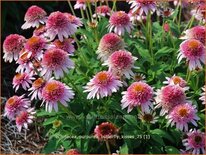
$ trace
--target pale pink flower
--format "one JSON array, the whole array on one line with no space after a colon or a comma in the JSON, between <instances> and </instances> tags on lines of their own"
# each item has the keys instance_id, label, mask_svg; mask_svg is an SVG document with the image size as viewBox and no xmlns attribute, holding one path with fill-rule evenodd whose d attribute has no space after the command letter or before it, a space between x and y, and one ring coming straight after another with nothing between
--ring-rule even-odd
<instances>
[{"instance_id":1,"label":"pale pink flower","mask_svg":"<svg viewBox=\"0 0 206 155\"><path fill-rule=\"evenodd\" d=\"M206 33L206 27L204 26L196 26L190 29L187 29L184 33L186 34L180 38L183 39L194 39L198 40L204 44L205 46L205 42L206 38L205 39Z\"/></svg>"},{"instance_id":2,"label":"pale pink flower","mask_svg":"<svg viewBox=\"0 0 206 155\"><path fill-rule=\"evenodd\" d=\"M166 117L168 120L168 125L172 124L170 125L172 126L176 125L176 128L182 131L188 131L188 124L191 123L195 126L197 126L197 125L196 121L200 119L199 118L197 115L197 111L196 106L195 106L190 103L184 103L182 104L176 105L169 113Z\"/></svg>"},{"instance_id":3,"label":"pale pink flower","mask_svg":"<svg viewBox=\"0 0 206 155\"><path fill-rule=\"evenodd\" d=\"M193 153L191 154L205 154L205 133L200 131L200 130L193 129L193 130L191 129L187 134L187 138L186 138L182 140L183 144L186 148L186 151L189 151Z\"/></svg>"},{"instance_id":4,"label":"pale pink flower","mask_svg":"<svg viewBox=\"0 0 206 155\"><path fill-rule=\"evenodd\" d=\"M157 117L155 112L151 110L147 112L144 112L140 111L139 115L138 113L138 118L143 122L145 122L151 124L155 124L158 120L159 117Z\"/></svg>"},{"instance_id":5,"label":"pale pink flower","mask_svg":"<svg viewBox=\"0 0 206 155\"><path fill-rule=\"evenodd\" d=\"M139 10L141 16L144 12L146 15L147 15L150 10L151 13L155 12L156 8L156 5L154 0L127 0L130 5L131 3L131 8L133 12L137 12L135 11Z\"/></svg>"},{"instance_id":6,"label":"pale pink flower","mask_svg":"<svg viewBox=\"0 0 206 155\"><path fill-rule=\"evenodd\" d=\"M111 8L110 7L106 5L101 5L103 6L98 6L96 9L96 13L92 16L94 17L99 16L97 17L105 16L103 17L107 16L110 16L111 10Z\"/></svg>"},{"instance_id":7,"label":"pale pink flower","mask_svg":"<svg viewBox=\"0 0 206 155\"><path fill-rule=\"evenodd\" d=\"M23 126L25 129L28 129L28 124L31 124L33 122L34 116L32 116L36 113L33 108L32 108L22 111L17 115L16 120L16 125L18 129L19 132L21 132Z\"/></svg>"},{"instance_id":8,"label":"pale pink flower","mask_svg":"<svg viewBox=\"0 0 206 155\"><path fill-rule=\"evenodd\" d=\"M45 23L47 19L46 17L47 13L41 8L35 5L34 5L29 8L28 9L26 13L24 18L25 22L22 26L21 28L23 29L27 29L31 27L34 27L32 28L36 27L38 28L41 24L45 24Z\"/></svg>"},{"instance_id":9,"label":"pale pink flower","mask_svg":"<svg viewBox=\"0 0 206 155\"><path fill-rule=\"evenodd\" d=\"M47 48L48 48L48 46L46 40L43 38L38 36L34 36L30 38L29 38L26 43L25 46L25 50L28 51L28 58L35 58L39 60L42 58L43 54L43 50Z\"/></svg>"},{"instance_id":10,"label":"pale pink flower","mask_svg":"<svg viewBox=\"0 0 206 155\"><path fill-rule=\"evenodd\" d=\"M85 10L86 8L86 0L77 0L75 6L74 4L74 9L81 9Z\"/></svg>"},{"instance_id":11,"label":"pale pink flower","mask_svg":"<svg viewBox=\"0 0 206 155\"><path fill-rule=\"evenodd\" d=\"M110 71L116 75L121 77L122 76L124 75L126 78L130 79L131 76L134 76L134 74L132 70L132 68L138 68L134 66L134 64L137 59L136 57L132 56L133 55L129 52L124 50L118 50L120 51L116 51L109 56L108 61L107 59L103 65L105 65L109 66L109 71Z\"/></svg>"},{"instance_id":12,"label":"pale pink flower","mask_svg":"<svg viewBox=\"0 0 206 155\"><path fill-rule=\"evenodd\" d=\"M153 89L149 85L145 83L140 81L141 82L135 82L130 85L127 89L127 91L122 92L123 96L121 102L122 109L128 107L127 113L131 112L134 107L138 107L139 106L143 112L149 112L150 108L153 108L152 102L151 102L153 94Z\"/></svg>"},{"instance_id":13,"label":"pale pink flower","mask_svg":"<svg viewBox=\"0 0 206 155\"><path fill-rule=\"evenodd\" d=\"M18 73L14 76L13 80L12 85L13 83L13 87L15 90L16 91L20 88L18 87L22 87L25 91L26 90L31 86L29 85L33 82L30 80L34 80L34 77L33 79L32 74L24 73Z\"/></svg>"},{"instance_id":14,"label":"pale pink flower","mask_svg":"<svg viewBox=\"0 0 206 155\"><path fill-rule=\"evenodd\" d=\"M64 72L67 73L68 73L68 69L74 68L74 64L73 61L71 61L67 52L57 48L50 48L52 49L48 49L43 56L42 63L42 70L41 75L46 77L46 79L49 79L52 75L53 72L55 74L53 75L57 78L63 77L64 76Z\"/></svg>"},{"instance_id":15,"label":"pale pink flower","mask_svg":"<svg viewBox=\"0 0 206 155\"><path fill-rule=\"evenodd\" d=\"M74 27L78 28L79 27L83 25L82 21L80 20L81 19L69 13L64 13L67 18L69 21L70 22L74 25Z\"/></svg>"},{"instance_id":16,"label":"pale pink flower","mask_svg":"<svg viewBox=\"0 0 206 155\"><path fill-rule=\"evenodd\" d=\"M130 33L132 28L133 28L131 21L130 23L130 18L129 18L128 14L123 11L118 11L113 13L112 13L110 18L109 21L109 31L112 32L114 30L115 33L121 36L122 34L123 36L126 30L129 34Z\"/></svg>"},{"instance_id":17,"label":"pale pink flower","mask_svg":"<svg viewBox=\"0 0 206 155\"><path fill-rule=\"evenodd\" d=\"M182 6L180 7L185 8L189 6L189 0L174 0L173 2L175 6Z\"/></svg>"},{"instance_id":18,"label":"pale pink flower","mask_svg":"<svg viewBox=\"0 0 206 155\"><path fill-rule=\"evenodd\" d=\"M14 120L16 116L20 113L20 111L27 109L30 105L31 104L29 100L30 99L24 98L24 95L20 96L13 96L8 99L5 106L5 111L4 116L7 116L10 120Z\"/></svg>"},{"instance_id":19,"label":"pale pink flower","mask_svg":"<svg viewBox=\"0 0 206 155\"><path fill-rule=\"evenodd\" d=\"M39 78L37 79L32 83L32 87L29 89L27 90L31 91L29 95L30 96L31 94L31 100L36 99L37 99L37 98L41 100L42 98L42 90L46 83L46 82L43 78Z\"/></svg>"},{"instance_id":20,"label":"pale pink flower","mask_svg":"<svg viewBox=\"0 0 206 155\"><path fill-rule=\"evenodd\" d=\"M186 102L186 98L185 89L181 87L178 85L168 85L163 87L159 90L157 90L156 95L157 95L155 99L156 101L157 106L154 108L158 108L161 107L160 115L164 115L170 111L170 110L176 106L176 105L181 104Z\"/></svg>"},{"instance_id":21,"label":"pale pink flower","mask_svg":"<svg viewBox=\"0 0 206 155\"><path fill-rule=\"evenodd\" d=\"M194 70L198 68L201 69L202 67L201 62L205 64L205 60L206 54L204 45L199 41L195 39L189 39L187 40L186 40L180 44L180 51L178 55L178 62L180 62L184 57L188 61L190 70Z\"/></svg>"},{"instance_id":22,"label":"pale pink flower","mask_svg":"<svg viewBox=\"0 0 206 155\"><path fill-rule=\"evenodd\" d=\"M46 26L45 25L41 25L33 31L33 36L38 36L44 38L45 36L46 30ZM45 39L46 39L46 38L45 37Z\"/></svg>"},{"instance_id":23,"label":"pale pink flower","mask_svg":"<svg viewBox=\"0 0 206 155\"><path fill-rule=\"evenodd\" d=\"M185 88L185 90L188 90L190 88L185 86L187 86L187 82L182 78L180 76L176 76L175 73L173 76L169 78L170 77L166 77L167 81L165 81L162 83L169 85L178 85L183 88Z\"/></svg>"},{"instance_id":24,"label":"pale pink flower","mask_svg":"<svg viewBox=\"0 0 206 155\"><path fill-rule=\"evenodd\" d=\"M70 87L61 82L54 80L52 80L52 79L48 81L43 88L42 93L43 104L45 101L46 105L46 111L51 112L53 108L57 113L58 109L58 102L59 102L66 107L68 106L67 102L74 98L74 93Z\"/></svg>"},{"instance_id":25,"label":"pale pink flower","mask_svg":"<svg viewBox=\"0 0 206 155\"><path fill-rule=\"evenodd\" d=\"M62 42L58 40L55 40L53 43L56 47L57 48L61 49L69 53L69 54L73 54L75 50L74 45L71 43L74 43L74 40L70 38L66 39L65 38Z\"/></svg>"},{"instance_id":26,"label":"pale pink flower","mask_svg":"<svg viewBox=\"0 0 206 155\"><path fill-rule=\"evenodd\" d=\"M131 10L130 10L128 14L129 18L130 16L130 21L133 21L131 22L135 24L136 21L145 23L146 22L146 18L148 18L144 15L141 15L139 10L138 10L134 12Z\"/></svg>"},{"instance_id":27,"label":"pale pink flower","mask_svg":"<svg viewBox=\"0 0 206 155\"><path fill-rule=\"evenodd\" d=\"M113 33L107 33L109 34L105 34L101 39L97 50L98 57L97 58L102 60L100 61L104 61L107 60L110 55L114 52L119 50L123 50L125 46L125 45L122 39L117 35Z\"/></svg>"},{"instance_id":28,"label":"pale pink flower","mask_svg":"<svg viewBox=\"0 0 206 155\"><path fill-rule=\"evenodd\" d=\"M117 79L111 72L107 71L102 71L98 73L86 84L88 85L83 88L85 89L84 92L89 92L87 99L89 99L97 97L97 99L102 98L108 96L112 96L110 95L114 92L117 92L122 85L122 82Z\"/></svg>"},{"instance_id":29,"label":"pale pink flower","mask_svg":"<svg viewBox=\"0 0 206 155\"><path fill-rule=\"evenodd\" d=\"M198 99L202 101L202 104L205 104L205 100L206 96L205 92L206 86L204 86L203 88L202 86L202 91L204 92L201 93L201 97Z\"/></svg>"},{"instance_id":30,"label":"pale pink flower","mask_svg":"<svg viewBox=\"0 0 206 155\"><path fill-rule=\"evenodd\" d=\"M23 36L16 34L12 34L8 36L7 36L3 43L3 51L4 55L3 58L5 61L5 62L9 61L11 63L14 59L15 61L17 60L19 56L19 52L23 49L24 45L24 44L26 41L26 40Z\"/></svg>"},{"instance_id":31,"label":"pale pink flower","mask_svg":"<svg viewBox=\"0 0 206 155\"><path fill-rule=\"evenodd\" d=\"M102 141L110 139L114 139L116 135L117 136L119 132L119 129L113 124L109 122L104 122L102 123L101 124L96 126L94 130L94 136L100 141Z\"/></svg>"},{"instance_id":32,"label":"pale pink flower","mask_svg":"<svg viewBox=\"0 0 206 155\"><path fill-rule=\"evenodd\" d=\"M60 41L63 41L63 38L68 38L68 37L76 32L77 26L69 20L67 15L64 13L57 11L50 14L46 23L46 30L47 28L46 36L48 36L52 41L57 35Z\"/></svg>"}]
</instances>

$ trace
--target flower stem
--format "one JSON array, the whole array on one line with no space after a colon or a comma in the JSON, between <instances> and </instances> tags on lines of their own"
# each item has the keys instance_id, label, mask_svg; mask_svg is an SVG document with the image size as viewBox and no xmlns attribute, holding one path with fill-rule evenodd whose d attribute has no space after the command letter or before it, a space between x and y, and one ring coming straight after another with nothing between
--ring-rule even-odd
<instances>
[{"instance_id":1,"label":"flower stem","mask_svg":"<svg viewBox=\"0 0 206 155\"><path fill-rule=\"evenodd\" d=\"M110 145L109 144L108 140L105 141L108 153L109 154L111 155Z\"/></svg>"},{"instance_id":2,"label":"flower stem","mask_svg":"<svg viewBox=\"0 0 206 155\"><path fill-rule=\"evenodd\" d=\"M112 11L116 11L116 0L113 0L113 4Z\"/></svg>"},{"instance_id":3,"label":"flower stem","mask_svg":"<svg viewBox=\"0 0 206 155\"><path fill-rule=\"evenodd\" d=\"M76 16L75 12L71 3L70 0L68 0L68 3L73 15Z\"/></svg>"},{"instance_id":4,"label":"flower stem","mask_svg":"<svg viewBox=\"0 0 206 155\"><path fill-rule=\"evenodd\" d=\"M85 19L84 13L82 7L80 10L82 18Z\"/></svg>"}]
</instances>

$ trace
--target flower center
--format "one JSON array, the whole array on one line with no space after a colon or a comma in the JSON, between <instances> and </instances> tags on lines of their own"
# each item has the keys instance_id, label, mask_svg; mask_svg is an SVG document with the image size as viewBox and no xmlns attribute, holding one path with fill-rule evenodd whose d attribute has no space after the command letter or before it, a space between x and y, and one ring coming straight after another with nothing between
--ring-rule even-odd
<instances>
[{"instance_id":1,"label":"flower center","mask_svg":"<svg viewBox=\"0 0 206 155\"><path fill-rule=\"evenodd\" d=\"M45 81L41 78L39 78L33 82L32 86L37 89L38 88L40 88L43 84Z\"/></svg>"},{"instance_id":2,"label":"flower center","mask_svg":"<svg viewBox=\"0 0 206 155\"><path fill-rule=\"evenodd\" d=\"M100 83L106 83L108 81L108 77L107 73L102 72L97 75L97 79L98 79Z\"/></svg>"},{"instance_id":3,"label":"flower center","mask_svg":"<svg viewBox=\"0 0 206 155\"><path fill-rule=\"evenodd\" d=\"M179 110L179 115L182 117L187 117L188 113L188 110L184 108Z\"/></svg>"},{"instance_id":4,"label":"flower center","mask_svg":"<svg viewBox=\"0 0 206 155\"><path fill-rule=\"evenodd\" d=\"M24 74L19 73L15 75L16 80L20 80L23 79L24 75Z\"/></svg>"},{"instance_id":5,"label":"flower center","mask_svg":"<svg viewBox=\"0 0 206 155\"><path fill-rule=\"evenodd\" d=\"M174 83L174 84L178 84L182 82L181 81L180 77L176 76L175 75L172 79Z\"/></svg>"},{"instance_id":6,"label":"flower center","mask_svg":"<svg viewBox=\"0 0 206 155\"><path fill-rule=\"evenodd\" d=\"M199 42L196 40L191 40L188 45L188 46L191 50L192 51L196 51L196 50L199 46Z\"/></svg>"},{"instance_id":7,"label":"flower center","mask_svg":"<svg viewBox=\"0 0 206 155\"><path fill-rule=\"evenodd\" d=\"M45 86L45 90L49 93L52 93L59 89L59 86L55 83L49 83Z\"/></svg>"},{"instance_id":8,"label":"flower center","mask_svg":"<svg viewBox=\"0 0 206 155\"><path fill-rule=\"evenodd\" d=\"M194 141L198 144L200 144L202 141L202 137L200 136L195 136Z\"/></svg>"},{"instance_id":9,"label":"flower center","mask_svg":"<svg viewBox=\"0 0 206 155\"><path fill-rule=\"evenodd\" d=\"M135 93L136 92L143 92L144 88L144 86L139 84L136 84L133 89Z\"/></svg>"},{"instance_id":10,"label":"flower center","mask_svg":"<svg viewBox=\"0 0 206 155\"><path fill-rule=\"evenodd\" d=\"M24 62L26 62L28 59L28 52L23 52L20 56L20 60Z\"/></svg>"},{"instance_id":11,"label":"flower center","mask_svg":"<svg viewBox=\"0 0 206 155\"><path fill-rule=\"evenodd\" d=\"M147 122L151 122L153 120L153 116L150 114L144 114L143 116L143 120Z\"/></svg>"},{"instance_id":12,"label":"flower center","mask_svg":"<svg viewBox=\"0 0 206 155\"><path fill-rule=\"evenodd\" d=\"M9 98L8 102L7 100L8 105L12 106L13 105L15 104L16 100L13 96L12 98Z\"/></svg>"},{"instance_id":13,"label":"flower center","mask_svg":"<svg viewBox=\"0 0 206 155\"><path fill-rule=\"evenodd\" d=\"M37 37L31 37L30 40L29 38L27 43L30 45L31 45L35 44L39 42L39 38Z\"/></svg>"}]
</instances>

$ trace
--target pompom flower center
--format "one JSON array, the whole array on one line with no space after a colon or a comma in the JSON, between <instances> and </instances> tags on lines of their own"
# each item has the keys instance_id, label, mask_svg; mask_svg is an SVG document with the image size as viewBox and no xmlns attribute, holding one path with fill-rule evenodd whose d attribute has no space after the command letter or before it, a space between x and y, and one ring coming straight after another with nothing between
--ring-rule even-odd
<instances>
[{"instance_id":1,"label":"pompom flower center","mask_svg":"<svg viewBox=\"0 0 206 155\"><path fill-rule=\"evenodd\" d=\"M8 99L7 103L10 107L11 106L15 105L16 99L15 97L12 97Z\"/></svg>"},{"instance_id":2,"label":"pompom flower center","mask_svg":"<svg viewBox=\"0 0 206 155\"><path fill-rule=\"evenodd\" d=\"M198 41L194 40L190 40L188 43L189 50L190 48L192 52L195 52L196 50L199 46L200 45Z\"/></svg>"},{"instance_id":3,"label":"pompom flower center","mask_svg":"<svg viewBox=\"0 0 206 155\"><path fill-rule=\"evenodd\" d=\"M111 23L117 26L120 25L127 25L125 24L129 23L130 20L128 15L124 12L123 11L119 11L117 12L112 14L111 19Z\"/></svg>"},{"instance_id":4,"label":"pompom flower center","mask_svg":"<svg viewBox=\"0 0 206 155\"><path fill-rule=\"evenodd\" d=\"M59 86L55 83L48 83L45 88L45 89L48 93L52 93L59 89Z\"/></svg>"},{"instance_id":5,"label":"pompom flower center","mask_svg":"<svg viewBox=\"0 0 206 155\"><path fill-rule=\"evenodd\" d=\"M28 117L28 113L24 111L20 113L19 116L16 117L16 121L20 124L26 122L27 122Z\"/></svg>"},{"instance_id":6,"label":"pompom flower center","mask_svg":"<svg viewBox=\"0 0 206 155\"><path fill-rule=\"evenodd\" d=\"M116 52L112 54L111 59L115 67L122 69L128 68L131 64L132 60L131 55L128 54L128 53L121 51L117 52Z\"/></svg>"},{"instance_id":7,"label":"pompom flower center","mask_svg":"<svg viewBox=\"0 0 206 155\"><path fill-rule=\"evenodd\" d=\"M144 90L144 86L140 84L136 84L133 89L134 92L137 93L145 91Z\"/></svg>"}]
</instances>

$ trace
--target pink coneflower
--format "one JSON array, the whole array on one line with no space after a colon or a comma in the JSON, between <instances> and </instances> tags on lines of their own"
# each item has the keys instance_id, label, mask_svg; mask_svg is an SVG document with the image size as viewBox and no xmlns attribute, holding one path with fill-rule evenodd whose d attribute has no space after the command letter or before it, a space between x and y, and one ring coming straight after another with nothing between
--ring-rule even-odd
<instances>
[{"instance_id":1,"label":"pink coneflower","mask_svg":"<svg viewBox=\"0 0 206 155\"><path fill-rule=\"evenodd\" d=\"M205 154L205 133L204 133L199 130L193 129L193 130L191 129L187 134L188 137L187 138L182 140L183 144L186 148L187 151L191 151L193 155L194 154Z\"/></svg>"},{"instance_id":2,"label":"pink coneflower","mask_svg":"<svg viewBox=\"0 0 206 155\"><path fill-rule=\"evenodd\" d=\"M188 123L192 123L194 126L198 126L197 125L196 121L200 119L199 118L196 113L197 113L197 111L196 106L192 105L190 104L192 103L185 103L177 105L176 105L169 113L166 117L168 120L168 124L171 124L172 127L175 123L176 124L176 128L181 130L182 131L188 131Z\"/></svg>"},{"instance_id":3,"label":"pink coneflower","mask_svg":"<svg viewBox=\"0 0 206 155\"><path fill-rule=\"evenodd\" d=\"M167 81L162 82L165 84L172 85L179 85L181 87L186 89L187 91L189 88L190 87L186 87L187 83L184 79L179 76L173 75L171 78L167 77L166 76Z\"/></svg>"},{"instance_id":4,"label":"pink coneflower","mask_svg":"<svg viewBox=\"0 0 206 155\"><path fill-rule=\"evenodd\" d=\"M29 108L31 109L28 109L24 111L22 111L17 115L16 120L16 125L18 129L18 130L20 133L23 126L25 129L28 129L28 124L30 124L34 121L32 121L34 118L33 114L34 115L36 113L33 108Z\"/></svg>"},{"instance_id":5,"label":"pink coneflower","mask_svg":"<svg viewBox=\"0 0 206 155\"><path fill-rule=\"evenodd\" d=\"M73 54L75 50L74 45L71 43L74 43L74 40L70 38L66 39L65 38L62 42L58 40L55 40L53 43L56 47L57 48L61 49L69 53L69 54Z\"/></svg>"},{"instance_id":6,"label":"pink coneflower","mask_svg":"<svg viewBox=\"0 0 206 155\"><path fill-rule=\"evenodd\" d=\"M68 18L68 16L64 13L57 11L50 14L46 23L46 30L47 28L46 36L48 36L52 41L57 35L60 41L63 41L64 36L66 38L71 35L75 33L77 28L75 24L72 24Z\"/></svg>"},{"instance_id":7,"label":"pink coneflower","mask_svg":"<svg viewBox=\"0 0 206 155\"><path fill-rule=\"evenodd\" d=\"M31 27L36 27L38 28L40 24L45 24L47 18L46 17L47 13L41 8L35 5L34 5L29 8L28 9L26 13L24 18L25 22L22 26L21 28L23 29L27 29Z\"/></svg>"},{"instance_id":8,"label":"pink coneflower","mask_svg":"<svg viewBox=\"0 0 206 155\"><path fill-rule=\"evenodd\" d=\"M204 26L196 26L192 28L187 30L184 32L186 34L180 38L183 39L194 39L198 40L204 44L205 44L206 37L205 39L206 33L206 27Z\"/></svg>"},{"instance_id":9,"label":"pink coneflower","mask_svg":"<svg viewBox=\"0 0 206 155\"><path fill-rule=\"evenodd\" d=\"M77 0L75 6L74 4L74 9L81 9L85 10L86 8L86 0Z\"/></svg>"},{"instance_id":10,"label":"pink coneflower","mask_svg":"<svg viewBox=\"0 0 206 155\"><path fill-rule=\"evenodd\" d=\"M4 116L6 116L10 119L12 120L16 118L15 117L19 114L19 112L26 109L30 106L30 102L26 97L25 99L23 94L22 96L14 96L9 98L6 103L5 107L5 111Z\"/></svg>"},{"instance_id":11,"label":"pink coneflower","mask_svg":"<svg viewBox=\"0 0 206 155\"><path fill-rule=\"evenodd\" d=\"M53 72L55 76L57 78L63 77L64 76L64 72L67 73L68 71L68 69L74 68L74 64L70 59L68 53L60 49L56 48L50 48L52 49L48 49L43 56L42 62L42 66L43 68L41 74L42 75L46 77L46 79L49 79L52 75Z\"/></svg>"},{"instance_id":12,"label":"pink coneflower","mask_svg":"<svg viewBox=\"0 0 206 155\"><path fill-rule=\"evenodd\" d=\"M158 16L169 17L172 15L173 15L174 11L172 8L168 7L165 7L157 10L157 14Z\"/></svg>"},{"instance_id":13,"label":"pink coneflower","mask_svg":"<svg viewBox=\"0 0 206 155\"><path fill-rule=\"evenodd\" d=\"M45 85L43 88L42 93L43 104L45 101L46 103L46 111L52 112L53 107L56 112L58 111L58 102L59 102L65 106L67 107L68 106L67 103L68 102L74 97L74 93L71 88L65 85L65 84L55 80L49 80Z\"/></svg>"},{"instance_id":14,"label":"pink coneflower","mask_svg":"<svg viewBox=\"0 0 206 155\"><path fill-rule=\"evenodd\" d=\"M191 15L192 15L198 20L203 22L201 23L205 24L206 19L205 21L206 6L206 2L205 4L203 0L203 3L198 3L200 4L196 6L198 7L196 8L191 11Z\"/></svg>"},{"instance_id":15,"label":"pink coneflower","mask_svg":"<svg viewBox=\"0 0 206 155\"><path fill-rule=\"evenodd\" d=\"M156 9L156 5L154 0L128 0L128 3L131 4L131 8L133 12L137 12L135 11L140 10L140 15L142 15L144 13L147 15L150 10L152 14Z\"/></svg>"},{"instance_id":16,"label":"pink coneflower","mask_svg":"<svg viewBox=\"0 0 206 155\"><path fill-rule=\"evenodd\" d=\"M123 11L119 11L112 13L112 14L109 20L109 30L111 33L114 28L114 32L119 35L122 36L120 35L124 35L125 30L126 31L129 33L130 33L132 28L133 28L131 21L130 23L130 19L128 15L128 14Z\"/></svg>"},{"instance_id":17,"label":"pink coneflower","mask_svg":"<svg viewBox=\"0 0 206 155\"><path fill-rule=\"evenodd\" d=\"M111 11L110 7L106 5L101 5L103 6L98 6L96 9L96 14L94 14L93 17L96 17L97 14L98 17L105 16L103 17L107 16L110 16Z\"/></svg>"},{"instance_id":18,"label":"pink coneflower","mask_svg":"<svg viewBox=\"0 0 206 155\"><path fill-rule=\"evenodd\" d=\"M15 61L17 60L19 56L19 52L23 49L24 45L24 44L26 41L26 40L23 36L16 34L10 34L12 35L7 36L3 43L3 51L4 55L3 57L6 62L9 61L11 63L14 59Z\"/></svg>"},{"instance_id":19,"label":"pink coneflower","mask_svg":"<svg viewBox=\"0 0 206 155\"><path fill-rule=\"evenodd\" d=\"M67 151L66 154L67 155L79 155L81 153L76 149L71 149Z\"/></svg>"},{"instance_id":20,"label":"pink coneflower","mask_svg":"<svg viewBox=\"0 0 206 155\"><path fill-rule=\"evenodd\" d=\"M40 26L33 31L33 36L38 36L43 38L44 37L45 37L46 30L46 26L44 25L42 25Z\"/></svg>"},{"instance_id":21,"label":"pink coneflower","mask_svg":"<svg viewBox=\"0 0 206 155\"><path fill-rule=\"evenodd\" d=\"M33 58L41 59L41 58L43 54L43 50L47 48L48 47L46 43L46 40L42 38L37 36L32 36L34 37L29 38L26 43L25 46L25 50L27 50L29 55L27 56Z\"/></svg>"},{"instance_id":22,"label":"pink coneflower","mask_svg":"<svg viewBox=\"0 0 206 155\"><path fill-rule=\"evenodd\" d=\"M20 50L19 56L20 54L18 61L17 59L17 64L19 64L19 65L16 70L16 72L20 73L27 72L25 73L30 73L32 71L33 65L31 60L29 56L29 52L24 49L23 48L21 52Z\"/></svg>"},{"instance_id":23,"label":"pink coneflower","mask_svg":"<svg viewBox=\"0 0 206 155\"><path fill-rule=\"evenodd\" d=\"M155 124L158 120L157 121L158 117L157 118L156 113L150 110L149 112L144 112L140 111L139 115L138 113L138 118L143 122L151 124Z\"/></svg>"},{"instance_id":24,"label":"pink coneflower","mask_svg":"<svg viewBox=\"0 0 206 155\"><path fill-rule=\"evenodd\" d=\"M157 95L155 99L157 104L156 108L162 107L161 112L160 110L160 115L164 115L177 105L183 103L185 103L186 100L185 89L181 87L178 85L168 85L163 87L162 86L161 90L157 90L156 95Z\"/></svg>"},{"instance_id":25,"label":"pink coneflower","mask_svg":"<svg viewBox=\"0 0 206 155\"><path fill-rule=\"evenodd\" d=\"M201 62L205 64L205 55L206 57L205 49L204 45L199 41L195 39L189 39L185 41L180 44L180 53L178 55L178 62L180 62L183 58L187 58L185 59L187 60L189 64L189 68L190 70L194 70L198 68L200 69L202 68L201 63Z\"/></svg>"},{"instance_id":26,"label":"pink coneflower","mask_svg":"<svg viewBox=\"0 0 206 155\"><path fill-rule=\"evenodd\" d=\"M111 139L114 139L117 134L119 133L119 129L113 124L109 122L105 122L101 123L102 124L96 126L94 130L94 136L100 141Z\"/></svg>"},{"instance_id":27,"label":"pink coneflower","mask_svg":"<svg viewBox=\"0 0 206 155\"><path fill-rule=\"evenodd\" d=\"M19 73L14 76L12 84L13 84L13 88L14 88L16 92L18 90L20 86L25 90L26 90L30 87L29 83L30 84L32 83L31 79L32 80L34 79L31 74L25 73Z\"/></svg>"},{"instance_id":28,"label":"pink coneflower","mask_svg":"<svg viewBox=\"0 0 206 155\"><path fill-rule=\"evenodd\" d=\"M31 91L29 95L29 96L32 95L31 98L31 100L35 99L39 98L37 99L42 99L42 90L44 86L46 83L46 82L43 78L39 78L35 80L32 84L32 87L28 90Z\"/></svg>"},{"instance_id":29,"label":"pink coneflower","mask_svg":"<svg viewBox=\"0 0 206 155\"><path fill-rule=\"evenodd\" d=\"M144 15L140 15L140 11L138 10L134 12L131 10L130 10L128 14L129 18L130 16L130 22L131 20L134 24L136 21L146 23L146 18L148 18Z\"/></svg>"},{"instance_id":30,"label":"pink coneflower","mask_svg":"<svg viewBox=\"0 0 206 155\"><path fill-rule=\"evenodd\" d=\"M127 91L122 92L123 96L121 102L122 109L128 107L127 113L131 112L134 107L140 106L142 111L144 112L148 112L153 106L151 102L153 94L153 89L149 85L145 83L140 81L141 82L135 82L130 85L127 89Z\"/></svg>"},{"instance_id":31,"label":"pink coneflower","mask_svg":"<svg viewBox=\"0 0 206 155\"><path fill-rule=\"evenodd\" d=\"M145 79L146 78L144 74L138 73L136 73L133 77L133 78L136 82L143 81L141 82L146 82Z\"/></svg>"},{"instance_id":32,"label":"pink coneflower","mask_svg":"<svg viewBox=\"0 0 206 155\"><path fill-rule=\"evenodd\" d=\"M122 86L122 82L117 79L111 72L107 71L102 71L98 73L86 84L88 85L83 88L85 88L84 92L89 92L87 99L89 99L97 97L97 99L102 98L108 96L110 96L113 92L117 92L119 88L120 87Z\"/></svg>"},{"instance_id":33,"label":"pink coneflower","mask_svg":"<svg viewBox=\"0 0 206 155\"><path fill-rule=\"evenodd\" d=\"M77 28L78 27L82 26L83 25L81 20L79 20L81 19L69 13L64 13L67 18L69 21L69 22L73 24L73 26Z\"/></svg>"},{"instance_id":34,"label":"pink coneflower","mask_svg":"<svg viewBox=\"0 0 206 155\"><path fill-rule=\"evenodd\" d=\"M98 58L99 59L101 59L103 61L107 60L110 55L114 52L119 50L123 50L125 46L125 45L122 39L117 35L113 33L107 33L109 34L105 34L101 39L97 50Z\"/></svg>"},{"instance_id":35,"label":"pink coneflower","mask_svg":"<svg viewBox=\"0 0 206 155\"><path fill-rule=\"evenodd\" d=\"M124 75L126 76L126 78L130 79L130 76L134 76L134 74L131 69L134 68L138 68L134 66L134 64L137 59L136 57L133 57L131 53L127 51L123 50L118 50L120 51L116 51L109 56L108 61L107 59L103 65L105 65L109 66L109 70L115 74L116 75L120 76L120 77Z\"/></svg>"},{"instance_id":36,"label":"pink coneflower","mask_svg":"<svg viewBox=\"0 0 206 155\"><path fill-rule=\"evenodd\" d=\"M202 86L202 91L204 92L201 93L201 97L198 99L202 101L202 104L205 104L205 100L206 96L205 92L206 86L204 86L203 88Z\"/></svg>"}]
</instances>

